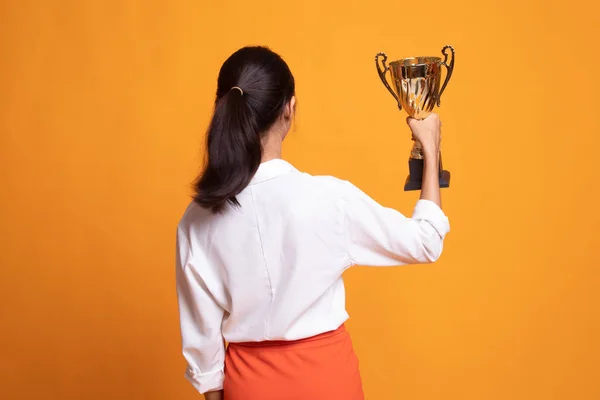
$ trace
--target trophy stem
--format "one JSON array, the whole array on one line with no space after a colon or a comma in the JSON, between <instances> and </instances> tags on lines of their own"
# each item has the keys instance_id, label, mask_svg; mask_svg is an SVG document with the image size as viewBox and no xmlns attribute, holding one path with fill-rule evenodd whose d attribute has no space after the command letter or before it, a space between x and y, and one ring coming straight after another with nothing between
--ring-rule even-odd
<instances>
[{"instance_id":1,"label":"trophy stem","mask_svg":"<svg viewBox=\"0 0 600 400\"><path fill-rule=\"evenodd\" d=\"M413 138L414 143L412 148L411 151L410 158L415 159L423 160L424 158L423 149L421 143Z\"/></svg>"}]
</instances>

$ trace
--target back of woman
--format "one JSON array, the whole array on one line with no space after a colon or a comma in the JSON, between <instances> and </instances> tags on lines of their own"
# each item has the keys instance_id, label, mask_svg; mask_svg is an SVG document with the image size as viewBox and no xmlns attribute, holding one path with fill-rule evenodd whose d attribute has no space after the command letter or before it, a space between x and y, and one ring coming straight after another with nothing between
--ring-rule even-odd
<instances>
[{"instance_id":1,"label":"back of woman","mask_svg":"<svg viewBox=\"0 0 600 400\"><path fill-rule=\"evenodd\" d=\"M339 398L357 400L364 399L358 364L349 336L343 325L347 318L342 272L353 265L386 266L433 262L440 256L449 224L440 207L438 178L430 172L437 164L436 148L439 144L439 120L411 121L413 132L430 154L423 183L423 192L410 219L393 209L382 206L349 182L326 176L313 176L302 172L281 158L281 144L289 130L295 109L295 83L288 66L278 55L264 47L246 47L233 54L224 64L219 75L215 112L208 132L206 165L196 184L196 195L179 222L177 234L177 280L183 351L188 364L187 377L195 387L209 399L247 400Z\"/></svg>"}]
</instances>

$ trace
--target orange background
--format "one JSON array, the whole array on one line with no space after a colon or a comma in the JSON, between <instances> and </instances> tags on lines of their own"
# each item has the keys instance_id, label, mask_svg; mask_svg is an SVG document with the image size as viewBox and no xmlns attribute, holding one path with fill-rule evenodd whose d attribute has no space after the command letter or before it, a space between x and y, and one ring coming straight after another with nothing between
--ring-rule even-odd
<instances>
[{"instance_id":1,"label":"orange background","mask_svg":"<svg viewBox=\"0 0 600 400\"><path fill-rule=\"evenodd\" d=\"M436 265L383 269L354 268L347 274L349 325L359 355L367 400L600 399L599 186L599 10L593 1L430 1L426 3L303 0L298 2L234 1L4 1L0 2L0 176L2 187L0 210L1 314L0 397L4 399L193 399L199 397L183 377L174 282L175 225L189 199L191 181L200 169L202 136L209 121L219 66L230 53L246 44L268 44L288 61L298 81L298 119L283 154L301 170L349 179L384 204L410 214L418 194L402 192L411 142L404 118L377 77L373 55L384 50L392 59L417 55L438 55L442 45L452 44L457 50L456 69L438 110L444 122L443 163L454 175L442 201L452 225L443 257Z\"/></svg>"}]
</instances>

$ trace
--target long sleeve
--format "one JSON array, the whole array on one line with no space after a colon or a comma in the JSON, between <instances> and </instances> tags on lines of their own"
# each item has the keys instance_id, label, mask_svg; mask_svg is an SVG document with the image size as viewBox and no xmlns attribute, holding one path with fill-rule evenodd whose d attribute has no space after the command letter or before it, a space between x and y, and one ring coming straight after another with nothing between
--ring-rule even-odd
<instances>
[{"instance_id":1,"label":"long sleeve","mask_svg":"<svg viewBox=\"0 0 600 400\"><path fill-rule=\"evenodd\" d=\"M450 228L448 219L441 209L433 202L426 200L418 200L411 218L405 216L396 210L382 206L352 184L348 184L344 199L344 215L347 252L352 264L367 266L389 266L435 262L442 253L444 239Z\"/></svg>"},{"instance_id":2,"label":"long sleeve","mask_svg":"<svg viewBox=\"0 0 600 400\"><path fill-rule=\"evenodd\" d=\"M176 284L177 290L183 355L188 364L185 376L200 393L222 389L224 377L224 342L222 336L221 327L224 314L224 310L215 300L209 291L206 280L198 272L187 237L178 228L177 241Z\"/></svg>"}]
</instances>

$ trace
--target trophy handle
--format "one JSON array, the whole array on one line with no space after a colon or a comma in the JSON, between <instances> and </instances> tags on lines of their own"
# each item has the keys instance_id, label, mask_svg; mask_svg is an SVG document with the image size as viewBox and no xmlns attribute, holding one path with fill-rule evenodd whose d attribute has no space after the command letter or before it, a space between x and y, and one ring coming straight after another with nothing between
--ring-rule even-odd
<instances>
[{"instance_id":1,"label":"trophy handle","mask_svg":"<svg viewBox=\"0 0 600 400\"><path fill-rule=\"evenodd\" d=\"M441 96L445 89L451 77L454 68L455 54L454 48L450 45L446 45L442 50L443 56L444 54L444 59L441 65L446 67L447 71L446 77L444 82L438 95L437 104L438 108L441 104ZM452 58L450 64L448 64L448 58L449 54L447 52L448 48L452 54Z\"/></svg>"},{"instance_id":2,"label":"trophy handle","mask_svg":"<svg viewBox=\"0 0 600 400\"><path fill-rule=\"evenodd\" d=\"M377 70L380 78L384 85L392 95L395 99L397 103L400 110L402 109L398 96L396 94L390 86L386 78L385 74L389 71L389 67L386 63L387 59L387 55L382 52L376 54L375 61ZM383 69L380 66L380 62L378 61L382 58L381 62Z\"/></svg>"}]
</instances>

